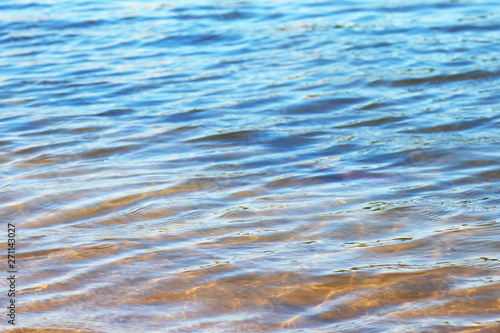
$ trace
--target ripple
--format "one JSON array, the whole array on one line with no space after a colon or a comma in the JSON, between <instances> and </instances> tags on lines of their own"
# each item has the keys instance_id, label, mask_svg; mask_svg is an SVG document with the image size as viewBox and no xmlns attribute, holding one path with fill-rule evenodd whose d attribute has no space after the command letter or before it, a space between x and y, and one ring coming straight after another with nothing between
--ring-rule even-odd
<instances>
[{"instance_id":1,"label":"ripple","mask_svg":"<svg viewBox=\"0 0 500 333\"><path fill-rule=\"evenodd\" d=\"M350 3L287 1L265 3L190 1L179 3L127 2L99 3L78 0L67 4L15 2L0 5L0 91L0 163L3 177L0 183L0 217L18 228L19 292L19 331L103 332L227 332L330 331L349 332L407 331L418 332L497 332L498 320L499 254L498 237L499 172L498 133L499 118L497 37L498 5L487 1L438 2L386 4L365 0Z\"/></svg>"}]
</instances>

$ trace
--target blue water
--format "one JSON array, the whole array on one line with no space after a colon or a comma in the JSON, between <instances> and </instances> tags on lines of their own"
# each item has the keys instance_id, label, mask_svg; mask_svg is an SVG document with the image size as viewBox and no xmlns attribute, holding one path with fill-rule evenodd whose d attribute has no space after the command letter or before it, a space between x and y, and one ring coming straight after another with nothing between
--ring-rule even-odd
<instances>
[{"instance_id":1,"label":"blue water","mask_svg":"<svg viewBox=\"0 0 500 333\"><path fill-rule=\"evenodd\" d=\"M315 1L293 0L251 1L53 1L7 0L0 4L0 217L4 231L9 222L17 227L18 315L15 328L3 318L0 326L7 332L483 332L500 332L499 206L500 202L500 3L480 0L374 1ZM7 306L7 284L3 278L1 304Z\"/></svg>"}]
</instances>

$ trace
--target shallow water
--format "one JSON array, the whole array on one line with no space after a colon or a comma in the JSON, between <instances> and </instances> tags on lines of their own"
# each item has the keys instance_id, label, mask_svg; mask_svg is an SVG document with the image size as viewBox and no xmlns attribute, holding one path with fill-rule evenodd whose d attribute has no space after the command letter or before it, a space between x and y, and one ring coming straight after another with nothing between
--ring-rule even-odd
<instances>
[{"instance_id":1,"label":"shallow water","mask_svg":"<svg viewBox=\"0 0 500 333\"><path fill-rule=\"evenodd\" d=\"M4 1L0 6L0 220L17 226L18 292L18 321L16 327L0 322L8 332L500 332L500 222L500 130L500 3L480 0L387 2L366 0L344 2L291 0L257 1L37 1ZM2 308L9 302L2 290Z\"/></svg>"}]
</instances>

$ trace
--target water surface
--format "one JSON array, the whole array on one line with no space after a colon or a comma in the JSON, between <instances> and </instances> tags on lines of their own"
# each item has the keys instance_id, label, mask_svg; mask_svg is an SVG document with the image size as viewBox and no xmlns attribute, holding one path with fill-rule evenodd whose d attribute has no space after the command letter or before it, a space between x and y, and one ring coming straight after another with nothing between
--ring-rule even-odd
<instances>
[{"instance_id":1,"label":"water surface","mask_svg":"<svg viewBox=\"0 0 500 333\"><path fill-rule=\"evenodd\" d=\"M0 214L3 226L13 222L18 227L18 324L15 329L2 321L7 332L481 332L500 332L500 265L499 260L500 144L500 4L484 0L373 1L315 1L293 0L255 1L10 1L0 4Z\"/></svg>"}]
</instances>

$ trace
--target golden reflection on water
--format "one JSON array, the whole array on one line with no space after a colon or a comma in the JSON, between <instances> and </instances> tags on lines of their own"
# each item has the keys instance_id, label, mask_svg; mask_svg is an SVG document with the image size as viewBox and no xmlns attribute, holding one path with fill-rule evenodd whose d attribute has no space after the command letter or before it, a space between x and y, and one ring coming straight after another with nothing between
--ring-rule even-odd
<instances>
[{"instance_id":1,"label":"golden reflection on water","mask_svg":"<svg viewBox=\"0 0 500 333\"><path fill-rule=\"evenodd\" d=\"M111 189L111 187L24 199L3 208L7 215L25 217L23 227L29 235L22 243L23 286L18 295L23 301L20 313L41 325L45 322L57 323L56 317L72 317L52 326L54 332L106 332L111 327L131 332L146 321L150 330L180 332L206 331L277 332L315 328L319 332L342 332L377 331L376 327L407 327L410 333L420 326L423 332L452 332L467 328L467 332L496 332L500 310L500 268L494 255L500 246L489 238L500 231L497 221L484 222L481 214L472 216L446 211L431 205L408 205L386 201L371 201L369 192L329 199L300 190L293 193L274 192L277 187L294 188L296 180L276 187L277 181L236 190L217 187L221 180L202 177L176 184L168 182L142 182ZM190 197L208 192L215 186L220 196L219 202ZM378 179L359 173L360 178L381 186ZM8 332L46 332L32 327ZM69 200L75 204L59 208L59 203ZM88 322L97 312L100 322ZM481 250L488 243L489 256ZM301 179L299 189L308 182ZM430 317L435 324L427 324Z\"/></svg>"},{"instance_id":2,"label":"golden reflection on water","mask_svg":"<svg viewBox=\"0 0 500 333\"><path fill-rule=\"evenodd\" d=\"M135 209L126 223L109 223L94 219L95 223L73 225L67 221L109 214L109 207L127 207L138 199L134 196L92 208L58 213L65 221L52 217L47 219L67 230L92 234L96 242L87 241L54 247L44 239L51 235L28 239L23 244L23 271L26 277L19 297L23 299L22 314L44 321L45 313L64 315L77 313L84 320L86 312L102 312L104 323L110 327L133 327L146 320L150 328L172 327L171 332L217 331L273 332L313 327L325 327L325 332L335 332L338 324L342 332L353 332L379 326L402 327L409 321L416 323L432 318L441 318L442 323L432 326L433 332L454 332L454 321L479 316L493 320L475 323L467 332L495 332L500 308L498 260L486 258L454 259L458 249L481 246L473 240L484 238L499 228L497 223L461 224L444 220L439 222L443 228L418 237L394 237L407 227L379 221L376 230L369 230L370 224L344 221L349 215L328 215L307 217L281 218L282 213L288 209L287 205L272 205L275 215L264 209L267 220L255 219L256 212L249 208L238 208L231 214L216 215L215 219L229 219L227 225L205 223L199 226L191 225L176 229L154 230L148 227L148 221L156 221L174 216L147 204ZM435 264L404 264L404 257L420 257ZM343 244L325 252L321 246L331 238ZM97 332L108 330L97 323L80 328ZM55 326L53 331L79 332L79 327ZM336 233L324 232L333 224L340 224ZM395 212L388 211L374 213L386 218ZM131 230L126 230L132 221L141 221ZM37 332L42 330L31 329L8 332ZM112 229L119 230L123 236L114 237ZM370 235L391 237L367 240ZM418 207L410 207L407 212L418 213ZM340 241L354 237L361 241ZM423 206L420 214L427 214ZM412 223L411 218L402 224Z\"/></svg>"}]
</instances>

